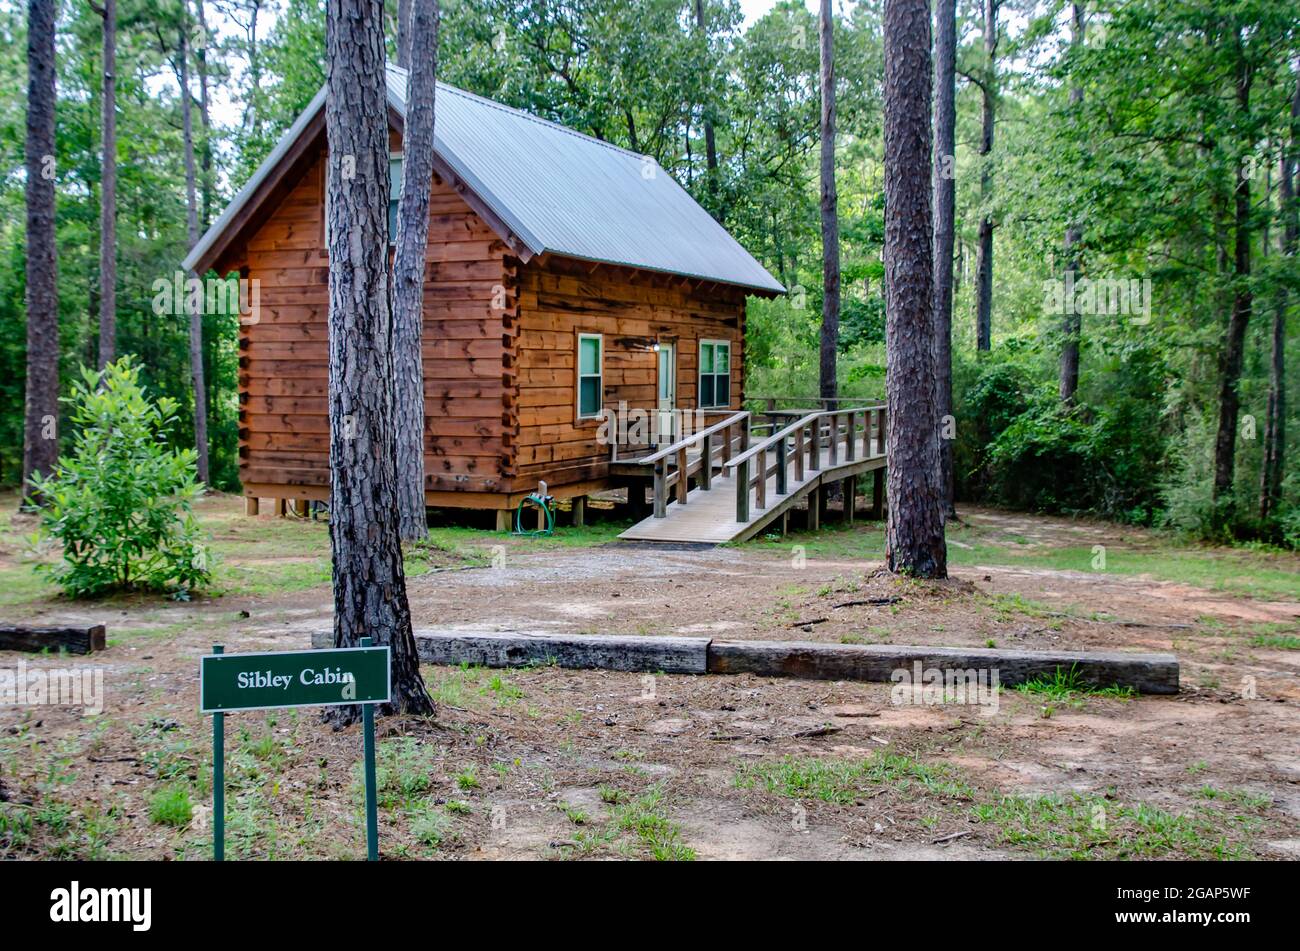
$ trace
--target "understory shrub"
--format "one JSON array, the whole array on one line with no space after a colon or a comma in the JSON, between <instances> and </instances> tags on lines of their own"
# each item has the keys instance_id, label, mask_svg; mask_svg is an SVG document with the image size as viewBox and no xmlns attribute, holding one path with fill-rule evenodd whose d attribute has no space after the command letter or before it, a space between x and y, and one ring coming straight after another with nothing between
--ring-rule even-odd
<instances>
[{"instance_id":1,"label":"understory shrub","mask_svg":"<svg viewBox=\"0 0 1300 951\"><path fill-rule=\"evenodd\" d=\"M170 591L180 598L211 580L210 553L191 506L204 490L196 478L196 450L168 448L166 438L176 420L177 402L165 396L154 403L145 392L129 356L97 372L84 368L67 401L72 407L71 420L77 428L72 453L61 457L49 477L34 481L34 495L42 502L40 536L56 538L62 545L62 560L43 567L70 597L86 597L127 590Z\"/></svg>"},{"instance_id":2,"label":"understory shrub","mask_svg":"<svg viewBox=\"0 0 1300 951\"><path fill-rule=\"evenodd\" d=\"M1042 512L1091 513L1136 524L1153 524L1164 506L1159 481L1167 438L1163 419L1159 367L1140 352L1128 354L1122 380L1117 373L1109 376L1105 401L1090 402L1084 392L1072 406L1061 405L1055 379L1035 371L1036 354L1011 343L971 364L963 360L955 368L954 390L959 424L954 456L959 498Z\"/></svg>"}]
</instances>

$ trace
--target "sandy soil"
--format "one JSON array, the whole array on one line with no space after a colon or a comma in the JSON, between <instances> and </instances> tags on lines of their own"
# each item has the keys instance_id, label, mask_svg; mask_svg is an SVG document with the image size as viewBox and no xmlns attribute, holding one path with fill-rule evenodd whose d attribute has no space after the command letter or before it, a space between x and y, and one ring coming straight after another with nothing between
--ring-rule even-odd
<instances>
[{"instance_id":1,"label":"sandy soil","mask_svg":"<svg viewBox=\"0 0 1300 951\"><path fill-rule=\"evenodd\" d=\"M381 722L394 785L409 785L382 810L385 855L459 858L650 857L668 844L707 858L835 859L1010 858L1070 852L1133 857L1202 855L1219 844L1233 856L1300 857L1300 651L1253 646L1250 631L1300 629L1300 604L1249 600L1136 577L992 566L959 567L944 584L900 582L859 561L805 560L772 548L656 549L618 544L544 550L512 539L502 567L436 572L412 579L409 592L417 628L705 636L724 638L1174 651L1184 664L1178 697L1052 699L1004 690L996 714L964 705L897 706L887 685L534 669L506 673L426 669L442 703L436 722L391 717ZM0 855L203 856L205 847L209 722L195 713L198 658L217 640L233 651L307 647L311 630L330 624L327 586L277 597L79 606L53 601L34 612L42 622L100 621L129 630L102 655L59 662L104 667L109 706L99 719L65 708L0 708L0 805L35 813L46 803L68 803L73 815L61 828L38 820L23 838L0 824ZM232 849L256 856L355 856L363 851L355 768L361 743L355 728L337 734L307 713L229 717L233 748ZM832 800L764 782L791 762L861 763L885 754L935 772L842 783ZM1116 527L979 511L966 514L1048 544L1124 544ZM1111 832L1079 835L1077 816L992 815L1005 796L1028 802L1052 795ZM159 788L185 786L197 808L188 824L164 825L151 812ZM420 810L436 812L437 835L421 834ZM1178 819L1171 832L1141 810ZM0 667L16 664L19 655L0 653Z\"/></svg>"}]
</instances>

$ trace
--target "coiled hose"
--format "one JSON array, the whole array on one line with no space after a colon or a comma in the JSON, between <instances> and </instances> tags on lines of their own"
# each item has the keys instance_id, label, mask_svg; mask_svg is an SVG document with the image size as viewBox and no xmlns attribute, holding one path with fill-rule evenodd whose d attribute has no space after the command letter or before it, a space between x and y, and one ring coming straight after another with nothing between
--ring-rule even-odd
<instances>
[{"instance_id":1,"label":"coiled hose","mask_svg":"<svg viewBox=\"0 0 1300 951\"><path fill-rule=\"evenodd\" d=\"M515 516L515 527L511 535L529 537L549 536L554 534L555 521L554 512L552 507L553 497L534 493L521 500L517 508ZM530 502L544 514L544 521L545 527L531 530L524 529L523 522L525 508Z\"/></svg>"}]
</instances>

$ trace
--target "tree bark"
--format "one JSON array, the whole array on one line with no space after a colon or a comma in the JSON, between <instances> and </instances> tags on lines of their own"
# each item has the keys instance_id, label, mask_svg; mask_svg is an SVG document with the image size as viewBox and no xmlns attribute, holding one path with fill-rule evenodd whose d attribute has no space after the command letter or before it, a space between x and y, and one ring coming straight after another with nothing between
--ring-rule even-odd
<instances>
[{"instance_id":1,"label":"tree bark","mask_svg":"<svg viewBox=\"0 0 1300 951\"><path fill-rule=\"evenodd\" d=\"M406 116L403 133L402 185L399 199L394 274L393 342L397 491L400 515L399 533L403 540L424 540L428 532L424 486L424 379L422 357L423 296L431 188L433 172L437 53L439 8L437 0L410 0L408 29L412 65L408 80Z\"/></svg>"},{"instance_id":2,"label":"tree bark","mask_svg":"<svg viewBox=\"0 0 1300 951\"><path fill-rule=\"evenodd\" d=\"M102 369L116 359L116 285L117 273L116 250L116 113L115 90L116 54L116 0L105 0L100 10L103 21L102 129L100 252L99 348L98 367Z\"/></svg>"},{"instance_id":3,"label":"tree bark","mask_svg":"<svg viewBox=\"0 0 1300 951\"><path fill-rule=\"evenodd\" d=\"M397 64L400 68L409 69L411 44L410 23L411 0L398 0L396 16L396 35L395 46L397 57Z\"/></svg>"},{"instance_id":4,"label":"tree bark","mask_svg":"<svg viewBox=\"0 0 1300 951\"><path fill-rule=\"evenodd\" d=\"M405 713L431 714L435 707L421 679L407 596L398 523L393 420L392 329L388 264L387 209L389 198L389 159L382 0L326 0L327 67L326 125L328 146L329 290L330 539L333 559L334 639L336 647L355 646L363 635L392 648L393 707ZM338 727L357 720L357 707L334 707L328 717Z\"/></svg>"},{"instance_id":5,"label":"tree bark","mask_svg":"<svg viewBox=\"0 0 1300 951\"><path fill-rule=\"evenodd\" d=\"M195 13L199 36L199 41L195 49L196 70L199 83L200 123L203 130L203 139L200 149L200 189L202 198L200 224L203 232L211 225L214 196L214 181L213 177L210 82L207 59L210 37L203 0L195 0Z\"/></svg>"},{"instance_id":6,"label":"tree bark","mask_svg":"<svg viewBox=\"0 0 1300 951\"><path fill-rule=\"evenodd\" d=\"M884 134L885 180L886 376L888 398L886 563L890 571L928 578L946 578L946 551L939 463L938 406L934 373L933 271L931 193L931 34L929 0L886 0L884 11Z\"/></svg>"},{"instance_id":7,"label":"tree bark","mask_svg":"<svg viewBox=\"0 0 1300 951\"><path fill-rule=\"evenodd\" d=\"M1275 299L1271 339L1269 390L1265 430L1259 508L1260 521L1266 524L1274 516L1281 501L1284 476L1286 403L1286 321L1289 299L1287 289L1284 284L1278 288ZM1280 252L1293 260L1300 245L1300 216L1295 203L1295 182L1300 154L1300 76L1298 76L1291 104L1291 126L1288 143L1283 147L1279 187L1279 206L1283 218Z\"/></svg>"},{"instance_id":8,"label":"tree bark","mask_svg":"<svg viewBox=\"0 0 1300 951\"><path fill-rule=\"evenodd\" d=\"M835 83L833 53L833 21L831 0L821 0L819 18L821 108L820 113L820 206L823 259L823 301L820 340L820 394L825 408L832 409L838 395L837 378L837 361L839 338L840 294L840 249L835 172Z\"/></svg>"},{"instance_id":9,"label":"tree bark","mask_svg":"<svg viewBox=\"0 0 1300 951\"><path fill-rule=\"evenodd\" d=\"M983 0L983 18L984 44L987 63L982 89L982 121L979 153L981 157L981 204L985 209L980 221L977 254L977 350L988 351L991 347L991 317L993 278L993 241L994 221L988 207L992 194L991 152L993 148L995 123L996 61L998 42L998 16L1000 0Z\"/></svg>"},{"instance_id":10,"label":"tree bark","mask_svg":"<svg viewBox=\"0 0 1300 951\"><path fill-rule=\"evenodd\" d=\"M711 198L716 199L717 194L718 160L715 131L711 116L712 112L711 104L705 103L703 110L703 127L706 150L706 167L707 171L706 188ZM695 0L694 9L697 28L703 40L707 43L708 34L703 0ZM710 210L716 219L721 220L721 210L715 207Z\"/></svg>"},{"instance_id":11,"label":"tree bark","mask_svg":"<svg viewBox=\"0 0 1300 951\"><path fill-rule=\"evenodd\" d=\"M189 80L189 14L188 1L181 4L182 17L179 37L177 74L180 88L187 211L187 234L189 247L193 248L199 241L198 206L196 191L196 166L193 130L193 111ZM202 343L202 309L195 306L194 296L187 293L185 297L188 314L190 368L194 402L194 429L198 479L205 484L210 484L205 377ZM198 278L192 271L189 277Z\"/></svg>"},{"instance_id":12,"label":"tree bark","mask_svg":"<svg viewBox=\"0 0 1300 951\"><path fill-rule=\"evenodd\" d=\"M1074 402L1079 381L1080 347L1082 324L1082 317L1068 301L1062 319L1062 331L1063 341L1059 364L1058 396L1061 403L1068 406ZM1064 248L1067 273L1073 273L1076 282L1081 268L1078 247L1082 240L1082 230L1078 222L1073 222L1065 229ZM1072 46L1076 51L1082 47L1085 39L1085 24L1083 4L1075 1L1072 5ZM1069 104L1076 109L1083 101L1083 88L1075 84L1069 92Z\"/></svg>"},{"instance_id":13,"label":"tree bark","mask_svg":"<svg viewBox=\"0 0 1300 951\"><path fill-rule=\"evenodd\" d=\"M55 220L55 109L56 105L55 42L56 3L52 0L29 0L27 31L28 78L25 157L26 169L26 288L27 336L23 483L26 491L33 476L50 474L58 455L59 333ZM39 497L31 493L31 501L39 503Z\"/></svg>"},{"instance_id":14,"label":"tree bark","mask_svg":"<svg viewBox=\"0 0 1300 951\"><path fill-rule=\"evenodd\" d=\"M245 112L245 126L255 134L260 131L261 120L260 105L260 84L261 66L258 51L257 31L261 0L251 0L251 8L250 21L247 33L249 45L248 64L250 90L248 102Z\"/></svg>"},{"instance_id":15,"label":"tree bark","mask_svg":"<svg viewBox=\"0 0 1300 951\"><path fill-rule=\"evenodd\" d=\"M1238 390L1243 364L1246 334L1251 316L1253 299L1249 284L1251 265L1251 184L1244 160L1239 157L1236 161L1234 199L1234 297L1220 360L1220 410L1215 449L1213 500L1215 504L1217 528L1225 528L1230 515L1231 497L1234 480L1235 454L1240 397ZM1249 112L1252 75L1238 34L1236 42L1238 59L1236 89L1238 111L1244 118Z\"/></svg>"},{"instance_id":16,"label":"tree bark","mask_svg":"<svg viewBox=\"0 0 1300 951\"><path fill-rule=\"evenodd\" d=\"M955 129L956 0L937 0L935 8L936 28L935 39L933 200L934 204L934 349L936 393L940 423L940 469L945 519L956 517L952 440L942 436L944 418L952 415L952 319L955 222Z\"/></svg>"}]
</instances>

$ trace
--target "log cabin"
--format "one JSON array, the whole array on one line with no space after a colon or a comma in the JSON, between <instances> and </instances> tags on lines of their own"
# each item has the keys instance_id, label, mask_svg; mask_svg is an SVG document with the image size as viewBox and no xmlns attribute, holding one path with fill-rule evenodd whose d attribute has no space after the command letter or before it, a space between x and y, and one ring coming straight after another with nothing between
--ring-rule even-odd
<instances>
[{"instance_id":1,"label":"log cabin","mask_svg":"<svg viewBox=\"0 0 1300 951\"><path fill-rule=\"evenodd\" d=\"M424 299L423 347L426 445L426 501L430 507L496 509L500 528L516 505L544 480L552 496L579 498L617 485L611 462L618 448L601 434L611 410L639 410L670 421L687 411L718 416L741 406L746 298L781 294L783 287L653 159L441 83L437 87L436 139ZM325 89L321 90L183 262L188 270L255 281L257 310L241 317L239 335L239 446L241 483L252 515L261 499L273 499L281 515L289 502L328 499L328 259L325 236ZM386 70L392 183L390 230L395 233L407 76L392 65Z\"/></svg>"}]
</instances>

